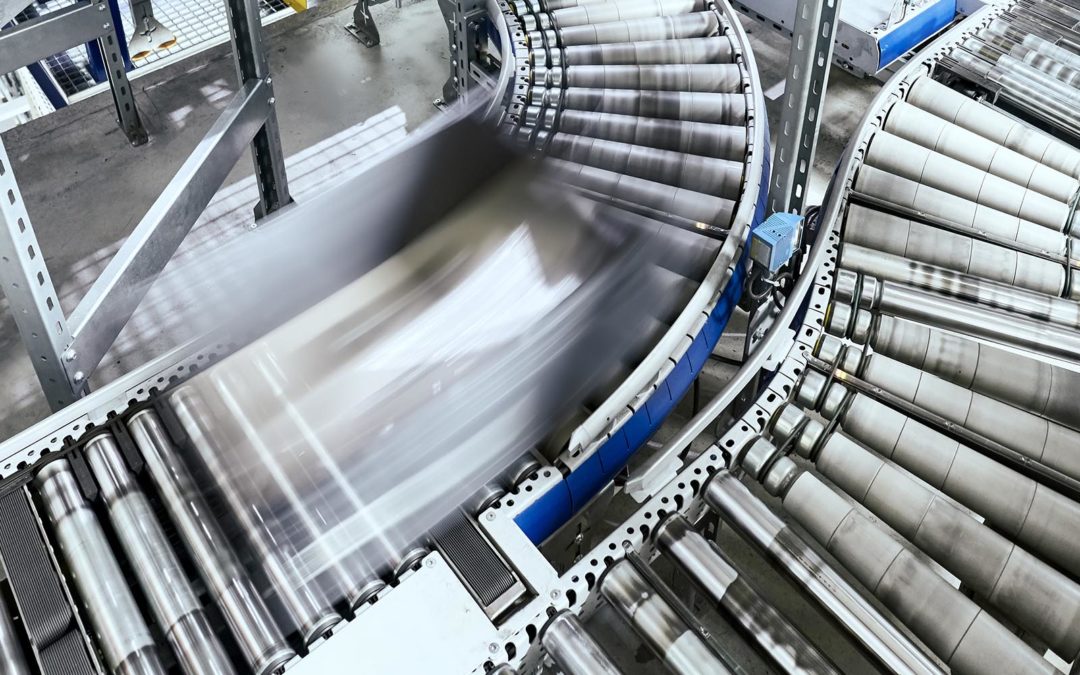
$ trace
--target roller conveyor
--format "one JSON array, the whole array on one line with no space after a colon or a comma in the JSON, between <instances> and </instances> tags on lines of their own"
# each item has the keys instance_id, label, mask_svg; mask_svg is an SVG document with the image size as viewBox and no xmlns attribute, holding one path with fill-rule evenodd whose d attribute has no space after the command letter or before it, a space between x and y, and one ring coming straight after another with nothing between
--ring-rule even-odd
<instances>
[{"instance_id":1,"label":"roller conveyor","mask_svg":"<svg viewBox=\"0 0 1080 675\"><path fill-rule=\"evenodd\" d=\"M581 2L518 3L502 17L526 29L500 124L505 135L549 159L541 187L585 196L574 215L589 223L632 223L649 248L664 252L642 282L668 301L649 302L626 353L586 387L578 409L516 465L476 480L435 529L402 530L349 543L356 556L330 560L330 553L359 526L354 515L405 513L417 499L366 502L354 490L376 475L417 492L445 487L390 464L334 473L349 438L309 426L287 373L260 357L250 369L223 361L186 383L127 383L115 418L94 418L100 428L54 449L66 456L27 470L45 480L68 461L69 489L117 547L108 549L123 571L145 556L177 579L167 590L137 568L125 586L138 598L122 655L142 650L140 625L157 637L152 650L164 670L198 673L188 644L195 640L239 673L324 673L362 665L375 673L410 667L416 672L619 672L623 656L593 624L607 611L621 640L645 646L669 672L738 672L722 636L705 629L706 618L734 626L745 647L778 672L1017 673L1067 671L1080 652L1080 491L1077 330L1074 235L1080 164L1076 146L974 99L940 67L991 19L976 16L904 67L866 114L818 219L806 270L808 297L791 299L797 338L775 368L710 448L677 459L673 478L649 488L639 507L621 522L605 522L606 490L700 370L730 310L744 228L754 221L763 159L752 61L726 10L693 2ZM717 515L754 556L779 568L800 597L818 608L863 660L856 665L775 600L785 589L754 583L711 538ZM394 448L446 450L454 418L478 420L487 447L529 425L503 410L423 407L417 407L430 428ZM561 366L467 329L433 352L433 362L469 342L493 341L490 388L511 390L520 377L515 362ZM75 579L49 512L41 509L44 541L57 549L58 578L71 588L74 626L99 618ZM437 296L462 280L432 251L454 248L438 237L400 269L432 269L454 282L417 291ZM589 239L544 243L547 280L569 272L555 263L592 250ZM389 323L411 319L407 308L357 292L337 304L384 311ZM388 424L355 431L363 439L391 433L400 418L375 397L355 403L385 414ZM524 305L531 299L504 274L483 292ZM302 464L273 444L278 434L307 437ZM434 453L431 472L456 476L462 457ZM688 581L706 595L692 608L677 598L677 581ZM1043 2L1035 17L1061 20L1069 3ZM368 336L369 326L350 313L339 334ZM39 487L21 488L0 498L32 496L35 510L46 504ZM281 426L264 427L266 408L289 410ZM119 530L125 519L151 525L129 540ZM367 374L389 393L398 391L394 374ZM111 654L93 637L81 648L95 659ZM15 617L28 617L24 593L13 593ZM545 330L557 331L586 323L571 315ZM594 235L619 239L619 227ZM322 349L341 344L323 335Z\"/></svg>"}]
</instances>

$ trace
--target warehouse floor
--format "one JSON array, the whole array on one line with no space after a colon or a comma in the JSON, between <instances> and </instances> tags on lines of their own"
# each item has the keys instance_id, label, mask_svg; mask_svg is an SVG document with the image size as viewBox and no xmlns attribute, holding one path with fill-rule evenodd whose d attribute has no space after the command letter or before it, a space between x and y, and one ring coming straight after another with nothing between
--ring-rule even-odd
<instances>
[{"instance_id":1,"label":"warehouse floor","mask_svg":"<svg viewBox=\"0 0 1080 675\"><path fill-rule=\"evenodd\" d=\"M235 74L227 44L135 78L136 100L152 140L147 145L131 148L116 125L108 91L10 131L3 138L32 221L65 311L70 313L86 288L176 171L235 90ZM436 3L429 0L406 0L401 9L388 2L373 9L384 43L377 49L364 48L343 29L351 17L351 1L331 0L308 12L278 21L269 28L277 106L285 153L290 156L397 105L403 111L409 130L437 112L431 101L439 95L448 70L445 29ZM4 382L0 438L5 438L50 414L5 303L0 308L0 377ZM808 203L819 201L836 160L877 85L834 69ZM777 93L786 68L787 39L748 22L765 88ZM98 386L137 364L108 356L93 382ZM170 346L159 330L145 330L149 354ZM250 162L242 159L225 184L235 183L252 174ZM780 99L768 102L772 128L777 128Z\"/></svg>"}]
</instances>

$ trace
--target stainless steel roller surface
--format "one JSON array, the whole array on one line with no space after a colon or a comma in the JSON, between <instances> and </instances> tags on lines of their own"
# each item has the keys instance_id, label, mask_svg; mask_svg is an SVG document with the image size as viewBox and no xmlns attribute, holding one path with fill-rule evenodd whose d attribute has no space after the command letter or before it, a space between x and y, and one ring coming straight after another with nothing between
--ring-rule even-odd
<instances>
[{"instance_id":1,"label":"stainless steel roller surface","mask_svg":"<svg viewBox=\"0 0 1080 675\"><path fill-rule=\"evenodd\" d=\"M841 249L840 264L842 268L880 279L930 291L946 296L972 302L1039 321L1075 329L1080 327L1080 304L1070 299L1054 297L971 275L953 271L938 266L917 262L895 255L845 243Z\"/></svg>"},{"instance_id":2,"label":"stainless steel roller surface","mask_svg":"<svg viewBox=\"0 0 1080 675\"><path fill-rule=\"evenodd\" d=\"M545 71L545 82L550 86L562 85L566 87L712 93L736 93L740 91L743 81L743 71L739 65L724 63L681 63L654 65L578 65L566 67L565 72L555 71Z\"/></svg>"},{"instance_id":3,"label":"stainless steel roller surface","mask_svg":"<svg viewBox=\"0 0 1080 675\"><path fill-rule=\"evenodd\" d=\"M1071 232L1073 213L1068 203L1047 196L886 132L878 132L872 139L864 162L868 165L915 182L1039 225L1057 231Z\"/></svg>"},{"instance_id":4,"label":"stainless steel roller surface","mask_svg":"<svg viewBox=\"0 0 1080 675\"><path fill-rule=\"evenodd\" d=\"M150 601L156 619L165 634L182 670L190 675L227 675L235 671L208 622L201 605L182 567L158 522L149 502L129 470L112 434L101 434L91 439L85 446L86 457L107 507L116 534L145 594Z\"/></svg>"},{"instance_id":5,"label":"stainless steel roller surface","mask_svg":"<svg viewBox=\"0 0 1080 675\"><path fill-rule=\"evenodd\" d=\"M854 244L934 265L1049 295L1060 296L1065 292L1068 278L1065 267L1049 260L914 221L853 203L849 208L843 231L845 244ZM1073 292L1080 293L1080 286Z\"/></svg>"},{"instance_id":6,"label":"stainless steel roller surface","mask_svg":"<svg viewBox=\"0 0 1080 675\"><path fill-rule=\"evenodd\" d=\"M551 15L556 25L561 28L621 21L627 21L644 18L677 15L683 15L694 12L702 12L706 7L705 0L623 0L619 2L599 3L566 8L552 11Z\"/></svg>"},{"instance_id":7,"label":"stainless steel roller surface","mask_svg":"<svg viewBox=\"0 0 1080 675\"><path fill-rule=\"evenodd\" d=\"M1066 204L1070 202L1080 189L1080 183L1075 176L1068 175L908 103L901 100L890 109L884 128L892 134L991 174Z\"/></svg>"},{"instance_id":8,"label":"stainless steel roller surface","mask_svg":"<svg viewBox=\"0 0 1080 675\"><path fill-rule=\"evenodd\" d=\"M746 121L747 100L744 94L731 94L698 92L611 90L572 87L564 90L549 90L545 92L551 106L561 102L564 109L595 113L609 113L637 117L676 120L717 124L744 125Z\"/></svg>"},{"instance_id":9,"label":"stainless steel roller surface","mask_svg":"<svg viewBox=\"0 0 1080 675\"><path fill-rule=\"evenodd\" d=\"M1034 247L1040 250L1062 255L1068 252L1068 237L1061 233L959 196L914 181L871 166L861 166L856 178L855 189L903 207L916 210L963 227L988 233L997 237Z\"/></svg>"},{"instance_id":10,"label":"stainless steel roller surface","mask_svg":"<svg viewBox=\"0 0 1080 675\"><path fill-rule=\"evenodd\" d=\"M976 604L951 586L910 550L893 539L881 528L810 473L801 473L783 496L783 508L838 560L932 651L947 664L954 675L983 675L987 673L1059 673L1054 667Z\"/></svg>"},{"instance_id":11,"label":"stainless steel roller surface","mask_svg":"<svg viewBox=\"0 0 1080 675\"><path fill-rule=\"evenodd\" d=\"M588 45L570 46L563 51L564 63L569 66L600 65L649 65L672 64L715 64L733 61L733 44L727 37L716 36L712 37Z\"/></svg>"},{"instance_id":12,"label":"stainless steel roller surface","mask_svg":"<svg viewBox=\"0 0 1080 675\"><path fill-rule=\"evenodd\" d=\"M886 281L878 281L876 295L870 306L886 314L895 315L969 335L1016 346L1026 350L1053 355L1080 364L1080 335L1074 330L984 307L968 302Z\"/></svg>"},{"instance_id":13,"label":"stainless steel roller surface","mask_svg":"<svg viewBox=\"0 0 1080 675\"><path fill-rule=\"evenodd\" d=\"M719 159L604 140L559 133L553 136L548 147L548 155L566 160L706 194L733 199L738 197L745 168L741 162Z\"/></svg>"},{"instance_id":14,"label":"stainless steel roller surface","mask_svg":"<svg viewBox=\"0 0 1080 675\"><path fill-rule=\"evenodd\" d=\"M217 482L222 495L230 506L268 579L274 592L285 608L304 642L309 644L322 637L342 620L334 610L320 587L306 581L306 572L296 567L295 560L298 556L290 540L281 529L281 523L272 516L269 505L257 499L246 499L225 480L230 474L223 463L230 454L229 448L234 441L220 436L213 423L214 416L205 400L207 391L196 392L188 385L171 392L169 400L193 447Z\"/></svg>"},{"instance_id":15,"label":"stainless steel roller surface","mask_svg":"<svg viewBox=\"0 0 1080 675\"><path fill-rule=\"evenodd\" d=\"M870 343L877 352L948 380L958 385L1011 404L1075 429L1080 429L1080 409L1075 398L1080 389L1080 373L1045 361L896 317L881 315L876 317Z\"/></svg>"},{"instance_id":16,"label":"stainless steel roller surface","mask_svg":"<svg viewBox=\"0 0 1080 675\"><path fill-rule=\"evenodd\" d=\"M798 534L774 514L766 504L756 497L731 473L725 470L717 473L707 484L703 495L706 503L737 531L756 545L882 664L891 672L928 675L944 673L942 669L891 621L865 599L830 563L825 560Z\"/></svg>"},{"instance_id":17,"label":"stainless steel roller surface","mask_svg":"<svg viewBox=\"0 0 1080 675\"><path fill-rule=\"evenodd\" d=\"M818 450L814 461L821 474L957 577L980 597L985 598L1011 621L1043 640L1068 663L1074 660L1080 650L1080 587L1066 576L979 522L931 489L923 486L905 471L881 459L841 433L833 433Z\"/></svg>"},{"instance_id":18,"label":"stainless steel roller surface","mask_svg":"<svg viewBox=\"0 0 1080 675\"><path fill-rule=\"evenodd\" d=\"M543 629L540 638L540 643L559 669L567 675L619 675L621 672L603 649L587 632L575 615L565 610L553 616Z\"/></svg>"},{"instance_id":19,"label":"stainless steel roller surface","mask_svg":"<svg viewBox=\"0 0 1080 675\"><path fill-rule=\"evenodd\" d=\"M1068 176L1080 177L1080 151L1047 135L988 106L982 104L927 77L921 77L911 85L907 99L909 103L1041 163L1045 164Z\"/></svg>"},{"instance_id":20,"label":"stainless steel roller surface","mask_svg":"<svg viewBox=\"0 0 1080 675\"><path fill-rule=\"evenodd\" d=\"M558 177L566 183L612 197L680 216L695 221L727 228L730 224L737 204L733 201L609 171L556 159L550 159L547 163Z\"/></svg>"},{"instance_id":21,"label":"stainless steel roller surface","mask_svg":"<svg viewBox=\"0 0 1080 675\"><path fill-rule=\"evenodd\" d=\"M678 39L715 36L719 34L719 18L714 12L697 12L690 14L623 21L609 21L588 25L568 26L564 24L560 25L559 38L564 47L584 45Z\"/></svg>"},{"instance_id":22,"label":"stainless steel roller surface","mask_svg":"<svg viewBox=\"0 0 1080 675\"><path fill-rule=\"evenodd\" d=\"M143 410L133 415L128 422L129 429L143 456L149 474L178 530L210 593L223 615L252 672L256 675L269 675L295 656L272 618L269 610L235 557L231 543L220 530L189 471L177 453L156 414L150 410Z\"/></svg>"},{"instance_id":23,"label":"stainless steel roller surface","mask_svg":"<svg viewBox=\"0 0 1080 675\"><path fill-rule=\"evenodd\" d=\"M746 127L633 117L606 113L592 114L567 109L561 116L559 130L565 133L721 159L744 161L747 149Z\"/></svg>"},{"instance_id":24,"label":"stainless steel roller surface","mask_svg":"<svg viewBox=\"0 0 1080 675\"><path fill-rule=\"evenodd\" d=\"M879 354L873 354L864 358L859 375L865 379L908 401L1008 447L1026 456L1075 478L1080 478L1080 432L1052 422L1032 413L975 392Z\"/></svg>"},{"instance_id":25,"label":"stainless steel roller surface","mask_svg":"<svg viewBox=\"0 0 1080 675\"><path fill-rule=\"evenodd\" d=\"M850 392L841 384L832 384L827 395L828 400L850 399L846 406L834 405L823 407L822 413L831 418L839 414L839 421L844 432L982 516L990 526L1037 555L1076 577L1080 576L1080 539L1073 534L1080 525L1080 505L1050 488L939 432L863 394Z\"/></svg>"},{"instance_id":26,"label":"stainless steel roller surface","mask_svg":"<svg viewBox=\"0 0 1080 675\"><path fill-rule=\"evenodd\" d=\"M67 460L61 459L48 464L35 476L35 484L71 579L85 607L108 670L116 675L164 675L166 671L158 659L153 638L110 547L104 531L83 495Z\"/></svg>"},{"instance_id":27,"label":"stainless steel roller surface","mask_svg":"<svg viewBox=\"0 0 1080 675\"><path fill-rule=\"evenodd\" d=\"M692 579L726 615L732 618L774 662L785 673L819 674L832 674L840 671L796 628L765 600L744 580L732 563L715 544L696 531L682 515L676 514L662 523L655 535L659 549L674 561L680 569Z\"/></svg>"},{"instance_id":28,"label":"stainless steel roller surface","mask_svg":"<svg viewBox=\"0 0 1080 675\"><path fill-rule=\"evenodd\" d=\"M600 593L630 625L669 670L676 675L708 674L725 675L731 672L699 635L683 621L676 611L649 583L630 561L624 559L610 566L599 581Z\"/></svg>"}]
</instances>

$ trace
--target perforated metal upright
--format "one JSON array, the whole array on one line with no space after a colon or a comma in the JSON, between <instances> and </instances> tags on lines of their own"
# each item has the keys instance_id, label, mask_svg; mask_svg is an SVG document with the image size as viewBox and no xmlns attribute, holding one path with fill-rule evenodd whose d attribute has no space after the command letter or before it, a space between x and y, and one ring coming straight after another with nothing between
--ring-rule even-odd
<instances>
[{"instance_id":1,"label":"perforated metal upright","mask_svg":"<svg viewBox=\"0 0 1080 675\"><path fill-rule=\"evenodd\" d=\"M140 118L127 74L118 33L118 12L108 0L81 0L72 5L15 25L0 32L0 73L10 72L87 42L95 42L101 53L117 113L117 122L133 146L144 144L148 138Z\"/></svg>"},{"instance_id":2,"label":"perforated metal upright","mask_svg":"<svg viewBox=\"0 0 1080 675\"><path fill-rule=\"evenodd\" d=\"M254 80L262 80L270 90L270 108L262 127L257 133L251 145L256 178L260 193L260 202L256 209L256 218L260 218L292 202L289 190L280 138L279 127L274 106L275 100L267 50L264 42L258 0L226 0L226 5L232 45L236 62L239 84Z\"/></svg>"}]
</instances>

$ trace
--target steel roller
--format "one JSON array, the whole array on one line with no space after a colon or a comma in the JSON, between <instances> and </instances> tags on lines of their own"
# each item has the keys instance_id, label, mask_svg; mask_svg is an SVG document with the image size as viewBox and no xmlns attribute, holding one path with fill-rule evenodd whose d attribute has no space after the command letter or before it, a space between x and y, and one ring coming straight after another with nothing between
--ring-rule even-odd
<instances>
[{"instance_id":1,"label":"steel roller","mask_svg":"<svg viewBox=\"0 0 1080 675\"><path fill-rule=\"evenodd\" d=\"M860 357L856 350L848 350L843 368L903 399L1016 451L1036 461L1076 478L1080 478L1080 432L1053 422L1027 411L965 388L880 354L865 354Z\"/></svg>"},{"instance_id":2,"label":"steel roller","mask_svg":"<svg viewBox=\"0 0 1080 675\"><path fill-rule=\"evenodd\" d=\"M950 585L914 553L891 537L880 527L810 473L802 472L786 490L775 493L782 498L783 508L838 560L932 651L947 664L954 675L982 675L986 673L1059 673L1052 665L975 603ZM772 470L796 470L777 463Z\"/></svg>"},{"instance_id":3,"label":"steel roller","mask_svg":"<svg viewBox=\"0 0 1080 675\"><path fill-rule=\"evenodd\" d=\"M857 204L850 204L844 226L844 245L856 245L968 274L1053 296L1061 296L1068 290L1071 298L1080 298L1080 285L1069 285L1068 272L1064 266L1049 260L936 227Z\"/></svg>"},{"instance_id":4,"label":"steel roller","mask_svg":"<svg viewBox=\"0 0 1080 675\"><path fill-rule=\"evenodd\" d=\"M5 601L0 600L0 672L4 675L31 675L32 671L28 663L12 618L10 610Z\"/></svg>"},{"instance_id":5,"label":"steel roller","mask_svg":"<svg viewBox=\"0 0 1080 675\"><path fill-rule=\"evenodd\" d=\"M230 457L229 446L234 440L220 437L220 425L215 428L211 404L203 400L206 391L197 393L188 385L171 392L169 401L192 445L217 483L221 493L243 530L246 540L251 546L273 589L305 643L309 645L322 637L342 620L320 587L304 582L304 572L295 567L296 553L289 538L279 529L281 523L271 515L270 505L258 499L247 499L224 479L231 474L224 465L225 458ZM220 410L225 406L218 401L213 409Z\"/></svg>"},{"instance_id":6,"label":"steel roller","mask_svg":"<svg viewBox=\"0 0 1080 675\"><path fill-rule=\"evenodd\" d=\"M801 455L812 461L823 476L959 579L978 596L984 598L1018 626L1040 638L1067 662L1072 662L1080 651L1080 586L1058 571L975 519L941 494L919 482L906 471L872 453L839 431L824 437L818 425L819 439L797 446ZM788 416L787 428L798 423L792 418L806 415L788 403L778 414ZM776 440L781 443L789 440L790 436L778 433Z\"/></svg>"},{"instance_id":7,"label":"steel roller","mask_svg":"<svg viewBox=\"0 0 1080 675\"><path fill-rule=\"evenodd\" d=\"M949 297L960 299L1037 320L1069 328L1080 328L1080 306L1074 301L1026 290L1004 283L988 280L978 276L960 273L937 266L918 262L899 256L845 243L840 252L840 266L847 271L930 291Z\"/></svg>"},{"instance_id":8,"label":"steel roller","mask_svg":"<svg viewBox=\"0 0 1080 675\"><path fill-rule=\"evenodd\" d=\"M169 439L161 422L153 411L145 409L134 414L128 421L129 429L144 458L148 472L215 602L221 610L250 668L255 675L269 675L295 656L295 652L289 647L261 597L235 557L231 544L215 521L207 517L211 512L194 480Z\"/></svg>"},{"instance_id":9,"label":"steel roller","mask_svg":"<svg viewBox=\"0 0 1080 675\"><path fill-rule=\"evenodd\" d=\"M982 104L927 77L921 77L912 84L907 98L908 102L992 141L1073 177L1080 176L1080 151L994 109Z\"/></svg>"},{"instance_id":10,"label":"steel roller","mask_svg":"<svg viewBox=\"0 0 1080 675\"><path fill-rule=\"evenodd\" d=\"M708 37L607 44L570 46L563 50L563 62L569 67L584 66L702 64L733 63L734 48L730 39L721 36Z\"/></svg>"},{"instance_id":11,"label":"steel roller","mask_svg":"<svg viewBox=\"0 0 1080 675\"><path fill-rule=\"evenodd\" d=\"M1056 231L1073 232L1072 210L1067 202L1051 198L947 156L886 132L878 132L872 139L864 161L867 165L964 199L1026 221L1030 221Z\"/></svg>"},{"instance_id":12,"label":"steel roller","mask_svg":"<svg viewBox=\"0 0 1080 675\"><path fill-rule=\"evenodd\" d=\"M706 485L703 495L707 504L724 518L726 522L753 543L857 640L870 653L891 672L909 674L939 674L945 672L915 644L909 637L872 605L831 565L729 472L725 470L717 473Z\"/></svg>"},{"instance_id":13,"label":"steel roller","mask_svg":"<svg viewBox=\"0 0 1080 675\"><path fill-rule=\"evenodd\" d=\"M684 15L705 10L706 6L705 0L622 0L618 2L597 3L555 10L550 13L553 21L560 28L616 22L647 18L677 15Z\"/></svg>"},{"instance_id":14,"label":"steel roller","mask_svg":"<svg viewBox=\"0 0 1080 675\"><path fill-rule=\"evenodd\" d=\"M869 309L878 309L882 313L902 317L968 335L1013 345L1032 352L1049 354L1080 364L1080 335L1076 331L998 311L941 295L863 276L862 285L864 290L871 287L859 305Z\"/></svg>"},{"instance_id":15,"label":"steel roller","mask_svg":"<svg viewBox=\"0 0 1080 675\"><path fill-rule=\"evenodd\" d=\"M108 670L115 675L166 675L156 652L154 639L142 616L100 524L84 497L67 460L61 459L48 464L37 473L35 483L49 521L53 527L60 552L71 573L70 577L85 605Z\"/></svg>"},{"instance_id":16,"label":"steel roller","mask_svg":"<svg viewBox=\"0 0 1080 675\"><path fill-rule=\"evenodd\" d=\"M540 642L547 654L561 671L567 675L620 675L621 672L600 645L585 631L584 627L573 613L564 610L551 618L541 631Z\"/></svg>"},{"instance_id":17,"label":"steel roller","mask_svg":"<svg viewBox=\"0 0 1080 675\"><path fill-rule=\"evenodd\" d=\"M809 372L795 394L801 404L818 410L828 419L836 419L844 432L953 499L983 516L991 527L1076 578L1080 577L1080 539L1072 535L1080 525L1080 505L1048 487L866 395L852 391L840 383L831 383L826 391L825 375Z\"/></svg>"},{"instance_id":18,"label":"steel roller","mask_svg":"<svg viewBox=\"0 0 1080 675\"><path fill-rule=\"evenodd\" d=\"M551 87L565 87L637 90L652 91L675 91L693 93L737 93L741 90L743 73L739 65L728 63L676 63L655 65L577 65L567 67L563 70L547 70L539 68L534 69L534 82Z\"/></svg>"},{"instance_id":19,"label":"steel roller","mask_svg":"<svg viewBox=\"0 0 1080 675\"><path fill-rule=\"evenodd\" d=\"M970 200L867 165L860 168L855 181L855 189L862 193L874 196L905 208L913 209L976 231L982 231L1003 239L1010 240L1058 255L1065 255L1069 249L1069 238L1062 233Z\"/></svg>"},{"instance_id":20,"label":"steel roller","mask_svg":"<svg viewBox=\"0 0 1080 675\"><path fill-rule=\"evenodd\" d=\"M923 110L904 101L899 101L889 110L884 129L892 134L1020 186L1067 204L1076 196L1080 183L1075 176L1070 176Z\"/></svg>"},{"instance_id":21,"label":"steel roller","mask_svg":"<svg viewBox=\"0 0 1080 675\"><path fill-rule=\"evenodd\" d=\"M770 605L744 580L733 564L716 545L698 533L682 515L674 514L661 524L654 535L659 549L699 586L725 615L736 622L782 671L793 674L834 674L840 672L805 636Z\"/></svg>"},{"instance_id":22,"label":"steel roller","mask_svg":"<svg viewBox=\"0 0 1080 675\"><path fill-rule=\"evenodd\" d=\"M629 560L623 559L609 566L598 582L600 593L631 626L669 671L677 675L726 675L731 672L703 639L686 624L676 611L657 591Z\"/></svg>"},{"instance_id":23,"label":"steel roller","mask_svg":"<svg viewBox=\"0 0 1080 675\"><path fill-rule=\"evenodd\" d=\"M568 88L564 90L547 90L544 95L551 98L550 106L561 100L564 110L575 110L592 113L609 113L627 116L719 124L745 125L747 105L745 95L716 93L657 91L609 90L590 88Z\"/></svg>"},{"instance_id":24,"label":"steel roller","mask_svg":"<svg viewBox=\"0 0 1080 675\"><path fill-rule=\"evenodd\" d=\"M301 418L278 382L271 380L269 368L271 359L254 357L252 361L263 367L244 368L241 372L239 365L224 366L207 375L231 419L243 433L243 449L236 448L238 456L258 457L258 464L247 473L252 485L262 481L273 486L275 493L283 495L289 506L288 520L275 513L291 540L306 546L326 541L324 534L343 522L334 507L346 503L363 513L363 505L349 488L347 481L325 451L316 434ZM345 597L353 610L366 602L385 585L378 574L392 571L401 561L400 557L408 542L401 542L395 547L381 537L377 543L384 545L379 556L386 562L377 569L370 569L354 555L330 566L317 585L331 603ZM253 396L250 387L257 384L259 394L272 393L285 415L275 418L276 424L271 433L262 432L248 416L249 412L261 412L259 396ZM300 449L279 447L272 442L275 437L302 438L310 440ZM301 455L307 460L298 465L292 460Z\"/></svg>"},{"instance_id":25,"label":"steel roller","mask_svg":"<svg viewBox=\"0 0 1080 675\"><path fill-rule=\"evenodd\" d=\"M1045 361L896 317L881 315L875 318L869 344L879 353L948 380L958 385L1011 404L1075 429L1080 429L1080 406L1076 405L1076 392L1080 391L1080 373Z\"/></svg>"},{"instance_id":26,"label":"steel roller","mask_svg":"<svg viewBox=\"0 0 1080 675\"><path fill-rule=\"evenodd\" d=\"M553 135L548 146L548 155L566 160L706 194L718 196L733 200L738 197L745 168L741 162L701 156L561 133Z\"/></svg>"},{"instance_id":27,"label":"steel roller","mask_svg":"<svg viewBox=\"0 0 1080 675\"><path fill-rule=\"evenodd\" d=\"M696 221L710 224L725 228L730 225L736 206L734 201L620 174L614 172L555 159L546 162L564 182L617 199L621 199Z\"/></svg>"},{"instance_id":28,"label":"steel roller","mask_svg":"<svg viewBox=\"0 0 1080 675\"><path fill-rule=\"evenodd\" d=\"M591 114L567 109L560 117L559 132L683 153L743 162L747 149L747 136L745 127L670 120L661 120L609 114Z\"/></svg>"},{"instance_id":29,"label":"steel roller","mask_svg":"<svg viewBox=\"0 0 1080 675\"><path fill-rule=\"evenodd\" d=\"M696 12L689 14L682 14L675 16L654 17L624 21L610 21L588 25L568 26L561 24L558 39L564 47L613 43L634 42L716 36L719 32L719 18L714 12Z\"/></svg>"},{"instance_id":30,"label":"steel roller","mask_svg":"<svg viewBox=\"0 0 1080 675\"><path fill-rule=\"evenodd\" d=\"M161 627L183 671L191 675L230 675L234 669L206 617L201 604L155 515L148 500L128 468L119 447L111 434L94 436L85 446L86 457L106 505L115 532Z\"/></svg>"}]
</instances>

